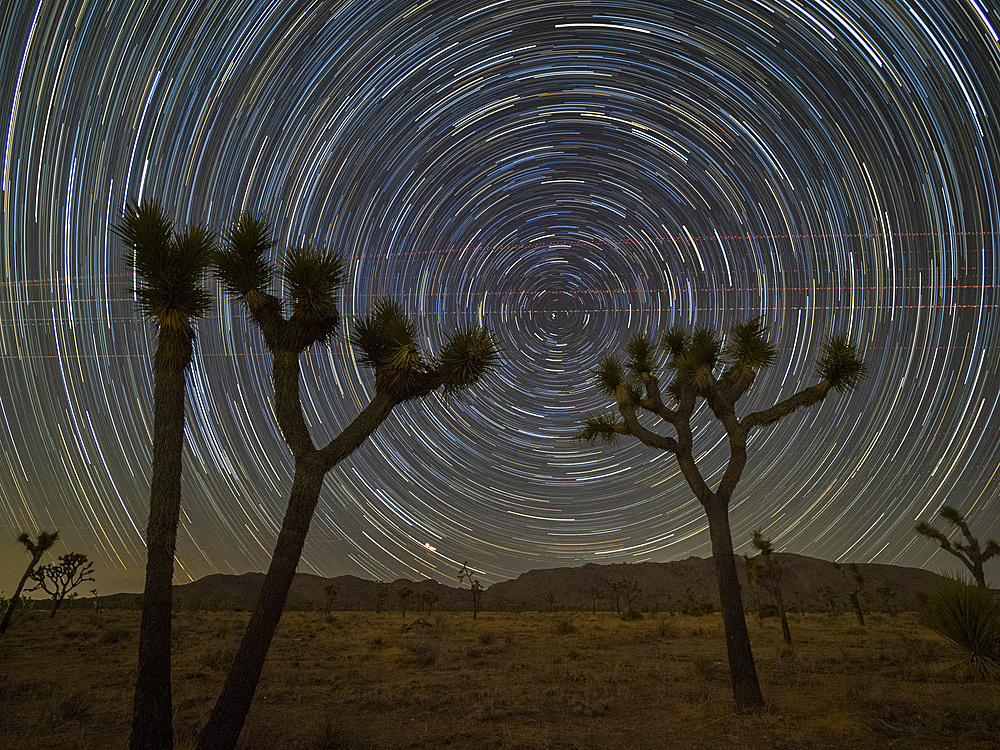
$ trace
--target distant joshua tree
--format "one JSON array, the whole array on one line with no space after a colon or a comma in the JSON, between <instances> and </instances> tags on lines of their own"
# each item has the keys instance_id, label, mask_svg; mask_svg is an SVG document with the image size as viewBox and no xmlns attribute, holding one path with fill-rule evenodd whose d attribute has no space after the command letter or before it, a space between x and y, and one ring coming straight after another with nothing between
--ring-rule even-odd
<instances>
[{"instance_id":1,"label":"distant joshua tree","mask_svg":"<svg viewBox=\"0 0 1000 750\"><path fill-rule=\"evenodd\" d=\"M824 606L827 612L831 614L838 614L840 610L839 603L839 595L835 589L829 585L824 585L817 590L817 597Z\"/></svg>"},{"instance_id":2,"label":"distant joshua tree","mask_svg":"<svg viewBox=\"0 0 1000 750\"><path fill-rule=\"evenodd\" d=\"M656 346L644 335L633 336L627 346L627 363L606 355L595 372L599 390L616 402L618 413L589 418L578 439L613 443L626 434L650 447L674 455L683 476L702 505L708 519L728 653L732 688L737 710L764 708L749 638L737 576L728 514L730 502L747 463L749 435L781 420L798 409L822 402L832 390L851 391L867 373L855 347L843 337L835 336L826 340L815 370L821 381L768 408L737 417L736 404L754 384L758 371L773 364L776 349L768 342L766 329L760 318L732 326L726 345L705 327L691 333L675 326L661 337L669 356L666 368L674 375L665 392L675 405L668 408L656 374ZM712 489L696 464L691 420L699 400L705 400L713 416L725 427L730 453L730 460L718 484ZM639 410L649 412L673 428L676 437L661 435L640 424Z\"/></svg>"},{"instance_id":3,"label":"distant joshua tree","mask_svg":"<svg viewBox=\"0 0 1000 750\"><path fill-rule=\"evenodd\" d=\"M139 309L157 328L157 346L153 362L153 438L149 517L146 532L147 557L130 750L161 750L173 747L171 681L172 577L181 498L181 477L184 436L186 374L192 360L195 335L194 322L206 312L212 300L203 282L214 251L215 234L194 224L177 235L159 205L151 203L126 208L121 224L112 229L125 244L139 284L135 292Z\"/></svg>"},{"instance_id":4,"label":"distant joshua tree","mask_svg":"<svg viewBox=\"0 0 1000 750\"><path fill-rule=\"evenodd\" d=\"M31 556L29 563L17 586L15 591L10 599L0 626L0 634L5 634L9 626L14 613L21 603L21 593L27 581L31 576L44 553L51 549L58 538L58 531L54 532L39 532L37 541L33 541L27 533L23 533L18 536L17 540Z\"/></svg>"},{"instance_id":5,"label":"distant joshua tree","mask_svg":"<svg viewBox=\"0 0 1000 750\"><path fill-rule=\"evenodd\" d=\"M90 590L93 596L94 600L94 609L95 613L99 614L101 610L101 599L99 595L99 590L96 588Z\"/></svg>"},{"instance_id":6,"label":"distant joshua tree","mask_svg":"<svg viewBox=\"0 0 1000 750\"><path fill-rule=\"evenodd\" d=\"M329 615L332 610L333 602L339 590L339 589L332 584L331 584L324 587L324 592L326 596L325 614Z\"/></svg>"},{"instance_id":7,"label":"distant joshua tree","mask_svg":"<svg viewBox=\"0 0 1000 750\"><path fill-rule=\"evenodd\" d=\"M847 579L851 587L848 593L848 597L857 619L860 626L865 628L865 622L860 596L866 587L866 581L857 563L853 562L848 565L849 577L839 565L836 566Z\"/></svg>"},{"instance_id":8,"label":"distant joshua tree","mask_svg":"<svg viewBox=\"0 0 1000 750\"><path fill-rule=\"evenodd\" d=\"M993 539L988 540L985 549L981 549L978 539L971 533L964 516L954 507L945 504L939 512L941 517L960 529L966 541L951 543L946 534L926 522L920 522L915 527L916 533L938 542L942 549L959 558L972 575L979 587L986 588L983 564L991 558L1000 554L1000 543Z\"/></svg>"},{"instance_id":9,"label":"distant joshua tree","mask_svg":"<svg viewBox=\"0 0 1000 750\"><path fill-rule=\"evenodd\" d=\"M370 592L374 608L376 613L381 613L383 607L388 599L390 591L390 585L381 579L378 579L370 583Z\"/></svg>"},{"instance_id":10,"label":"distant joshua tree","mask_svg":"<svg viewBox=\"0 0 1000 750\"><path fill-rule=\"evenodd\" d=\"M604 594L603 590L597 586L591 586L589 589L588 594L592 602L592 614L596 616L596 609L597 601L603 598Z\"/></svg>"},{"instance_id":11,"label":"distant joshua tree","mask_svg":"<svg viewBox=\"0 0 1000 750\"><path fill-rule=\"evenodd\" d=\"M893 617L898 610L897 597L897 592L888 586L882 586L875 589L875 593L879 598L883 610Z\"/></svg>"},{"instance_id":12,"label":"distant joshua tree","mask_svg":"<svg viewBox=\"0 0 1000 750\"><path fill-rule=\"evenodd\" d=\"M642 589L639 583L633 579L625 578L619 582L621 596L625 603L625 615L632 615L634 612L633 603L637 597L641 594Z\"/></svg>"},{"instance_id":13,"label":"distant joshua tree","mask_svg":"<svg viewBox=\"0 0 1000 750\"><path fill-rule=\"evenodd\" d=\"M426 609L427 614L430 614L434 605L438 601L439 597L438 594L432 591L424 591L421 595L421 603Z\"/></svg>"},{"instance_id":14,"label":"distant joshua tree","mask_svg":"<svg viewBox=\"0 0 1000 750\"><path fill-rule=\"evenodd\" d=\"M414 591L410 586L406 586L401 589L396 589L396 595L399 597L401 604L402 617L405 618L406 614L407 604L408 599L413 595Z\"/></svg>"},{"instance_id":15,"label":"distant joshua tree","mask_svg":"<svg viewBox=\"0 0 1000 750\"><path fill-rule=\"evenodd\" d=\"M41 590L50 595L53 602L49 617L54 617L59 607L68 595L75 596L70 593L84 582L92 581L93 563L89 561L85 554L71 552L59 557L57 563L41 566L34 570L30 578L36 583L29 591Z\"/></svg>"},{"instance_id":16,"label":"distant joshua tree","mask_svg":"<svg viewBox=\"0 0 1000 750\"><path fill-rule=\"evenodd\" d=\"M468 581L473 598L473 619L477 619L477 615L480 610L481 597L484 589L479 579L473 577L473 572L470 568L469 570L467 560L464 564L458 575L459 582Z\"/></svg>"},{"instance_id":17,"label":"distant joshua tree","mask_svg":"<svg viewBox=\"0 0 1000 750\"><path fill-rule=\"evenodd\" d=\"M757 529L752 533L751 544L760 554L755 557L744 555L748 580L753 584L759 586L769 593L773 599L781 624L783 640L786 644L792 645L792 639L788 622L781 588L782 568L773 555L772 540L763 537L762 529Z\"/></svg>"},{"instance_id":18,"label":"distant joshua tree","mask_svg":"<svg viewBox=\"0 0 1000 750\"><path fill-rule=\"evenodd\" d=\"M217 275L228 293L240 301L261 333L272 360L273 408L275 418L294 460L294 475L287 508L259 598L219 697L197 744L198 750L232 750L235 746L253 698L267 652L285 604L326 474L366 441L398 405L442 391L446 394L463 392L479 382L499 357L489 330L473 328L454 332L435 357L421 351L417 327L396 302L380 298L366 317L356 320L350 338L359 363L374 369L374 396L353 421L323 447L316 447L307 424L300 394L300 357L313 347L330 343L339 326L338 290L343 278L343 261L336 255L306 247L288 249L281 267L281 288L288 294L284 299L271 293L277 282L268 254L273 245L270 226L264 220L244 215L234 223L216 260Z\"/></svg>"}]
</instances>

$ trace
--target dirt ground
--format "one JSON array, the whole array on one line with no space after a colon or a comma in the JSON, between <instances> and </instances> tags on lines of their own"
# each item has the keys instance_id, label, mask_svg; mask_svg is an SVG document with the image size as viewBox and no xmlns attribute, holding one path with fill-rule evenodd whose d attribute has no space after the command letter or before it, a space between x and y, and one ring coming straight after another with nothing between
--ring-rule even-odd
<instances>
[{"instance_id":1,"label":"dirt ground","mask_svg":"<svg viewBox=\"0 0 1000 750\"><path fill-rule=\"evenodd\" d=\"M609 748L717 749L1000 748L1000 683L975 680L960 664L961 654L907 615L870 615L864 629L847 616L791 615L794 647L783 646L777 620L748 619L767 711L743 716L733 712L720 616L648 615L625 623L609 612L481 613L475 621L468 612L398 613L367 612L286 612L273 645L239 747L249 750L436 748L594 750ZM140 614L132 611L67 611L50 620L44 612L25 612L0 642L0 746L106 750L127 746ZM248 617L247 613L183 611L175 615L173 681L177 749L190 749L217 695Z\"/></svg>"}]
</instances>

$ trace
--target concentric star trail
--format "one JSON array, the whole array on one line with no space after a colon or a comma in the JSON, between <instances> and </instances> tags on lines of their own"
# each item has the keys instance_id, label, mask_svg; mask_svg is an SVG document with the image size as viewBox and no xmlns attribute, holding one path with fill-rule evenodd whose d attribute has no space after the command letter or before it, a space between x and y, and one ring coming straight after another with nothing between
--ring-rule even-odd
<instances>
[{"instance_id":1,"label":"concentric star trail","mask_svg":"<svg viewBox=\"0 0 1000 750\"><path fill-rule=\"evenodd\" d=\"M746 410L767 406L813 381L812 366L825 335L844 332L860 345L873 374L854 394L829 400L757 434L731 516L737 545L762 526L779 549L831 559L950 567L911 527L947 502L959 508L982 537L1000 535L1000 305L997 239L1000 232L1000 10L984 0L735 0L728 2L437 0L430 2L112 2L8 0L2 15L2 254L0 292L0 536L57 528L64 546L94 558L101 590L141 589L150 466L153 332L139 316L122 247L110 230L128 200L158 200L180 225L197 220L221 231L243 210L270 216L280 247L307 243L338 250L349 263L341 302L347 328L331 348L310 353L302 365L306 414L318 442L339 432L373 393L373 378L355 360L347 342L351 320L385 294L403 303L433 353L456 326L488 325L503 349L503 364L466 397L406 404L327 480L300 569L322 575L454 579L463 560L492 582L537 567L709 555L707 523L672 460L631 442L595 447L572 440L586 415L607 409L588 372L638 331L654 335L673 324L723 329L762 314L780 354L746 399ZM266 568L291 483L292 462L271 414L270 362L256 328L213 282L216 307L200 322L191 376L177 579ZM705 414L696 437L704 474L718 480L728 455L723 434ZM13 542L0 545L1 569L19 570L23 562Z\"/></svg>"}]
</instances>

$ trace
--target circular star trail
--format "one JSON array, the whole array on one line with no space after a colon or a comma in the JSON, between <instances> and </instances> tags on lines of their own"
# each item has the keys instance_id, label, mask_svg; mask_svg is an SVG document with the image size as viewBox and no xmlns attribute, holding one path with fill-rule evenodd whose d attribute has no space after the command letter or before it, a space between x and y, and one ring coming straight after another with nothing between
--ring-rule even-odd
<instances>
[{"instance_id":1,"label":"circular star trail","mask_svg":"<svg viewBox=\"0 0 1000 750\"><path fill-rule=\"evenodd\" d=\"M587 415L607 410L589 371L635 333L657 334L671 324L725 328L761 314L779 350L776 364L759 378L744 408L763 408L813 382L812 366L824 336L844 332L861 347L872 374L854 394L837 396L757 433L731 515L738 550L758 526L782 549L832 559L947 567L911 526L949 502L964 512L983 537L999 533L998 303L1000 18L985 0L898 2L739 0L732 2L559 2L508 0L406 2L39 2L8 2L0 31L3 67L2 278L0 282L0 533L57 528L66 546L97 560L101 588L140 588L150 472L153 332L138 313L122 248L110 230L129 200L157 200L180 225L199 220L220 231L244 210L270 217L281 247L308 244L338 250L349 262L340 305L348 324L334 345L303 359L304 404L317 442L336 434L373 394L373 380L347 345L351 321L382 295L401 301L433 354L457 326L488 325L504 351L500 367L463 398L431 398L399 407L372 439L328 476L300 569L322 575L453 579L464 559L489 582L535 567L671 559L710 552L706 521L672 460L634 442L595 447L572 440ZM215 309L198 324L197 357L191 372L177 579L265 568L290 488L293 463L271 416L270 358L246 314L212 283ZM723 434L703 411L695 437L703 474L717 482L728 456ZM14 544L3 544L0 563L14 571L22 564Z\"/></svg>"}]
</instances>

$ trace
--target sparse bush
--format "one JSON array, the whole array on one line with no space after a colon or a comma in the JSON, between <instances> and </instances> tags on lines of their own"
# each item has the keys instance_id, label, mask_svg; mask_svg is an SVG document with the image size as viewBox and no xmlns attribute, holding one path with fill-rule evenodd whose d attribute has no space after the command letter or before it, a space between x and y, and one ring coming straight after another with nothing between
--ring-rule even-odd
<instances>
[{"instance_id":1,"label":"sparse bush","mask_svg":"<svg viewBox=\"0 0 1000 750\"><path fill-rule=\"evenodd\" d=\"M478 635L478 642L483 646L489 646L494 644L496 640L496 634L490 631L484 631Z\"/></svg>"},{"instance_id":2,"label":"sparse bush","mask_svg":"<svg viewBox=\"0 0 1000 750\"><path fill-rule=\"evenodd\" d=\"M576 628L574 624L568 620L564 619L560 619L556 625L556 630L559 635L568 635L576 632Z\"/></svg>"},{"instance_id":3,"label":"sparse bush","mask_svg":"<svg viewBox=\"0 0 1000 750\"><path fill-rule=\"evenodd\" d=\"M951 642L967 653L970 666L980 677L1000 676L1000 608L989 590L970 583L959 577L944 577L937 581L920 595L919 619L921 623Z\"/></svg>"},{"instance_id":4,"label":"sparse bush","mask_svg":"<svg viewBox=\"0 0 1000 750\"><path fill-rule=\"evenodd\" d=\"M631 608L627 608L620 614L620 619L624 621L633 621L643 619L642 613Z\"/></svg>"},{"instance_id":5,"label":"sparse bush","mask_svg":"<svg viewBox=\"0 0 1000 750\"><path fill-rule=\"evenodd\" d=\"M436 647L428 643L421 643L410 648L415 662L418 666L426 668L432 667L436 665L438 657L438 651Z\"/></svg>"},{"instance_id":6,"label":"sparse bush","mask_svg":"<svg viewBox=\"0 0 1000 750\"><path fill-rule=\"evenodd\" d=\"M690 587L686 589L679 603L680 611L684 614L690 616L701 616L711 614L714 610L714 605L708 598L696 595Z\"/></svg>"}]
</instances>

